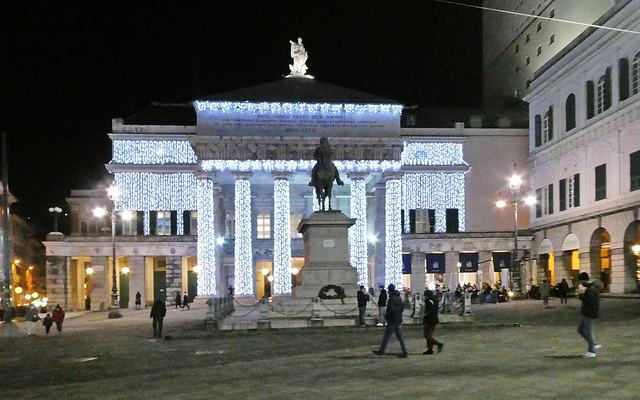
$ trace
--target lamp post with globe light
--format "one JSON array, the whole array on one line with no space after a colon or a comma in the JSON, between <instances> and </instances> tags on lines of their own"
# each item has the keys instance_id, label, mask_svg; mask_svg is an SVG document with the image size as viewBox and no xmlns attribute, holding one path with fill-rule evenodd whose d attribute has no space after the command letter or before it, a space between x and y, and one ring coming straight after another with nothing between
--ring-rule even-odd
<instances>
[{"instance_id":1,"label":"lamp post with globe light","mask_svg":"<svg viewBox=\"0 0 640 400\"><path fill-rule=\"evenodd\" d=\"M510 279L514 280L514 273L517 269L518 275L514 282L517 293L522 296L526 295L525 291L521 264L518 259L518 212L519 204L523 202L528 205L533 205L536 201L535 197L531 196L528 190L523 189L522 184L522 179L517 170L517 164L514 164L514 170L513 174L509 179L509 189L498 193L500 199L496 204L499 208L503 208L508 204L512 205L514 212L514 242L510 272Z\"/></svg>"},{"instance_id":2,"label":"lamp post with globe light","mask_svg":"<svg viewBox=\"0 0 640 400\"><path fill-rule=\"evenodd\" d=\"M117 187L112 185L108 189L107 191L110 202L110 211L100 207L93 209L94 216L99 217L103 217L108 214L109 214L111 222L112 262L112 301L108 316L109 319L119 318L122 317L120 310L118 295L117 279L116 250L115 242L116 220L115 202L119 193ZM130 211L124 211L120 212L122 219L127 220L131 219L132 215Z\"/></svg>"},{"instance_id":3,"label":"lamp post with globe light","mask_svg":"<svg viewBox=\"0 0 640 400\"><path fill-rule=\"evenodd\" d=\"M58 223L59 217L62 212L62 209L59 207L50 207L48 210L52 215L54 219L54 232L58 232Z\"/></svg>"}]
</instances>

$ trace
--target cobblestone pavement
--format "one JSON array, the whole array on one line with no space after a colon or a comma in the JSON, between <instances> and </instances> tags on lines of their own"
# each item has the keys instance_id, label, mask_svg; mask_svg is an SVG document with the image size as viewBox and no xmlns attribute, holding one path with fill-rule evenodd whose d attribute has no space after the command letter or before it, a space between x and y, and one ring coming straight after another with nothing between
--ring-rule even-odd
<instances>
[{"instance_id":1,"label":"cobblestone pavement","mask_svg":"<svg viewBox=\"0 0 640 400\"><path fill-rule=\"evenodd\" d=\"M46 337L40 325L36 337L25 337L23 322L17 322L22 336L15 338L0 338L0 398L5 399L235 399L393 399L454 398L458 400L482 398L493 399L638 399L640 371L640 299L605 298L602 307L602 317L596 321L596 337L603 347L595 359L581 359L587 345L576 333L580 301L571 298L568 305L552 304L552 308L544 309L541 302L529 300L497 304L474 305L474 323L440 324L435 334L445 345L443 352L435 355L422 355L425 345L420 325L406 325L404 331L410 355L407 359L396 358L401 352L396 339L392 337L387 355L379 357L371 352L379 346L383 330L377 327L352 327L271 331L217 331L204 328L204 307L197 305L188 311L169 309L165 321L166 340L153 340L148 310L124 310L122 319L108 321L106 313L70 313L61 336L53 333Z\"/></svg>"}]
</instances>

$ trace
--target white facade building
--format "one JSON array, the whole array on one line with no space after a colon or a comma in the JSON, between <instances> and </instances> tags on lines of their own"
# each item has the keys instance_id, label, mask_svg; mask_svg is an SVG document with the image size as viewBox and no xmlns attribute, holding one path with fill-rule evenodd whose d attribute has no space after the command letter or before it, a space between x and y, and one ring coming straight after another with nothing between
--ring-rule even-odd
<instances>
[{"instance_id":1,"label":"white facade building","mask_svg":"<svg viewBox=\"0 0 640 400\"><path fill-rule=\"evenodd\" d=\"M637 289L637 259L632 250L632 245L640 243L638 210L640 202L640 33L640 0L618 1L600 20L606 26L620 30L590 28L573 41L538 71L525 100L530 103L530 144L531 180L539 201L530 223L535 236L534 256L539 260L538 276L547 277L556 283L562 278L575 279L579 272L586 271L596 278L602 278L608 291L620 293Z\"/></svg>"}]
</instances>

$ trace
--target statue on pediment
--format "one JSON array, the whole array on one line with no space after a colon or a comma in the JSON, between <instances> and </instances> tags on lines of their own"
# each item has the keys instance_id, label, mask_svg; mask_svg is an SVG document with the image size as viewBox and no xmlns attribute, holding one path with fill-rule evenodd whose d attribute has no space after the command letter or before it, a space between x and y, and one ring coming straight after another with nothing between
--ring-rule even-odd
<instances>
[{"instance_id":1,"label":"statue on pediment","mask_svg":"<svg viewBox=\"0 0 640 400\"><path fill-rule=\"evenodd\" d=\"M298 38L298 42L290 41L291 47L290 53L293 60L293 64L289 66L291 72L291 76L295 76L297 77L305 75L307 70L306 62L308 58L308 54L302 42L302 38Z\"/></svg>"}]
</instances>

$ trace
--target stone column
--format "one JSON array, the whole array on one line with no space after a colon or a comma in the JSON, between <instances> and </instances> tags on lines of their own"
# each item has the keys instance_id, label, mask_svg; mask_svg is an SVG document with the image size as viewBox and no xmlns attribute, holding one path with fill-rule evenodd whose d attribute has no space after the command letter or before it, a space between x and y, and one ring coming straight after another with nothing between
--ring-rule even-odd
<instances>
[{"instance_id":1,"label":"stone column","mask_svg":"<svg viewBox=\"0 0 640 400\"><path fill-rule=\"evenodd\" d=\"M386 202L385 189L385 182L380 182L376 184L375 191L376 218L375 221L374 230L377 235L377 240L375 248L374 261L374 278L376 287L380 285L385 285L386 280L385 273L385 245L386 241L385 226L385 206Z\"/></svg>"},{"instance_id":2,"label":"stone column","mask_svg":"<svg viewBox=\"0 0 640 400\"><path fill-rule=\"evenodd\" d=\"M275 179L274 186L274 245L273 280L272 285L273 295L290 295L292 290L291 269L291 228L290 205L290 190L288 178L290 177L290 173L279 172L273 174Z\"/></svg>"},{"instance_id":3,"label":"stone column","mask_svg":"<svg viewBox=\"0 0 640 400\"><path fill-rule=\"evenodd\" d=\"M426 253L422 252L411 252L411 291L413 295L418 294L422 295L426 288Z\"/></svg>"},{"instance_id":4,"label":"stone column","mask_svg":"<svg viewBox=\"0 0 640 400\"><path fill-rule=\"evenodd\" d=\"M390 284L394 284L398 290L402 290L402 243L401 220L401 188L402 184L401 179L402 173L386 173L383 177L385 184L385 287Z\"/></svg>"},{"instance_id":5,"label":"stone column","mask_svg":"<svg viewBox=\"0 0 640 400\"><path fill-rule=\"evenodd\" d=\"M493 271L492 263L490 261L492 257L492 251L480 251L479 253L478 278L477 287L480 291L482 288L482 281L485 281L491 284L491 279Z\"/></svg>"},{"instance_id":6,"label":"stone column","mask_svg":"<svg viewBox=\"0 0 640 400\"><path fill-rule=\"evenodd\" d=\"M110 272L109 256L95 256L91 258L91 264L94 272L91 277L92 286L91 295L92 299L91 304L91 311L106 311L109 307L111 303L111 296L110 285L112 278Z\"/></svg>"},{"instance_id":7,"label":"stone column","mask_svg":"<svg viewBox=\"0 0 640 400\"><path fill-rule=\"evenodd\" d=\"M216 247L214 217L214 208L213 179L215 175L212 173L199 172L195 174L198 180L197 191L198 233L197 242L197 255L199 270L197 280L198 294L216 296L216 263L215 261Z\"/></svg>"},{"instance_id":8,"label":"stone column","mask_svg":"<svg viewBox=\"0 0 640 400\"><path fill-rule=\"evenodd\" d=\"M350 257L350 263L358 272L358 284L369 287L367 245L367 213L366 194L365 179L369 173L352 172L347 175L352 180L351 189L351 218L356 218L356 224L349 229Z\"/></svg>"},{"instance_id":9,"label":"stone column","mask_svg":"<svg viewBox=\"0 0 640 400\"><path fill-rule=\"evenodd\" d=\"M457 286L459 282L459 270L458 266L459 260L459 252L445 252L446 266L446 276L444 280L444 285L449 287L453 292Z\"/></svg>"},{"instance_id":10,"label":"stone column","mask_svg":"<svg viewBox=\"0 0 640 400\"><path fill-rule=\"evenodd\" d=\"M142 296L141 302L142 300L141 307L144 308L145 306L144 302L145 296L145 256L129 256L129 269L130 267L129 278L130 292L131 294L129 303L130 303L129 309L132 303L135 309L135 293L139 291Z\"/></svg>"},{"instance_id":11,"label":"stone column","mask_svg":"<svg viewBox=\"0 0 640 400\"><path fill-rule=\"evenodd\" d=\"M182 256L166 256L166 287L167 305L176 305L176 294L178 293L182 299L183 294L182 291Z\"/></svg>"},{"instance_id":12,"label":"stone column","mask_svg":"<svg viewBox=\"0 0 640 400\"><path fill-rule=\"evenodd\" d=\"M255 272L253 264L252 249L252 224L251 201L251 189L249 180L251 173L237 172L233 174L236 179L235 184L235 214L236 222L234 250L235 252L235 293L240 296L255 296Z\"/></svg>"},{"instance_id":13,"label":"stone column","mask_svg":"<svg viewBox=\"0 0 640 400\"><path fill-rule=\"evenodd\" d=\"M46 256L46 279L48 302L53 305L59 304L67 310L69 304L68 293L69 275L67 262L67 257L61 256Z\"/></svg>"}]
</instances>

